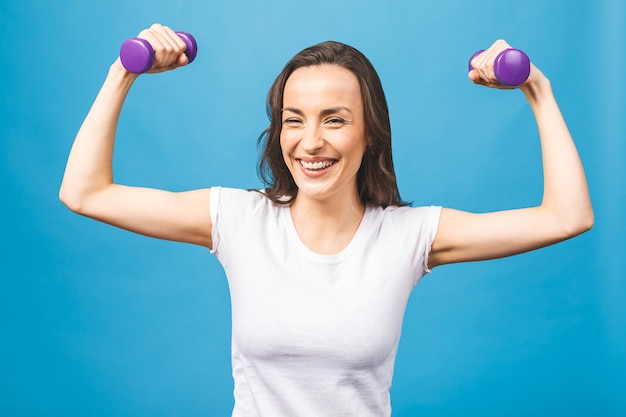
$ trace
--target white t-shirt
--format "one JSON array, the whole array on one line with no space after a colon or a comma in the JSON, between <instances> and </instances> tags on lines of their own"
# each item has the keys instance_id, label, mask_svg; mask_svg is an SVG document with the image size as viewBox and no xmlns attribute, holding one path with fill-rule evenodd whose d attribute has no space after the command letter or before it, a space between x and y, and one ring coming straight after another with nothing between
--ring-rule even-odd
<instances>
[{"instance_id":1,"label":"white t-shirt","mask_svg":"<svg viewBox=\"0 0 626 417\"><path fill-rule=\"evenodd\" d=\"M391 412L389 393L405 307L410 293L421 277L427 272L427 257L437 230L440 213L440 207L367 207L359 228L346 248L336 255L323 255L312 252L299 240L288 206L276 205L259 192L216 187L211 189L210 207L213 226L213 250L225 270L229 284L232 307L232 360L235 404L232 417L290 417L389 416Z\"/></svg>"}]
</instances>

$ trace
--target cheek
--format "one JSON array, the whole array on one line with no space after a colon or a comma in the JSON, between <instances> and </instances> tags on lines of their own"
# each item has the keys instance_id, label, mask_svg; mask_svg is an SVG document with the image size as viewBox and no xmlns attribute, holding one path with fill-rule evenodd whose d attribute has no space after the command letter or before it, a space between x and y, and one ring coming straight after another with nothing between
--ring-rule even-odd
<instances>
[{"instance_id":1,"label":"cheek","mask_svg":"<svg viewBox=\"0 0 626 417\"><path fill-rule=\"evenodd\" d=\"M291 148L293 148L293 141L292 134L290 135L288 131L282 130L279 139L279 143L283 154L288 153Z\"/></svg>"},{"instance_id":2,"label":"cheek","mask_svg":"<svg viewBox=\"0 0 626 417\"><path fill-rule=\"evenodd\" d=\"M360 160L364 153L366 146L366 141L362 134L358 134L347 136L342 137L337 141L335 142L337 147L340 148L340 152L345 155L349 155L351 159L355 160Z\"/></svg>"},{"instance_id":3,"label":"cheek","mask_svg":"<svg viewBox=\"0 0 626 417\"><path fill-rule=\"evenodd\" d=\"M291 158L295 152L298 145L300 141L299 134L297 130L291 130L287 129L282 131L280 137L280 142L281 152L286 164L289 166Z\"/></svg>"},{"instance_id":4,"label":"cheek","mask_svg":"<svg viewBox=\"0 0 626 417\"><path fill-rule=\"evenodd\" d=\"M291 170L290 157L292 153L293 149L293 141L289 141L288 135L281 133L279 142L280 150L283 160L286 166Z\"/></svg>"},{"instance_id":5,"label":"cheek","mask_svg":"<svg viewBox=\"0 0 626 417\"><path fill-rule=\"evenodd\" d=\"M289 152L288 151L288 146L285 139L284 135L281 134L279 143L280 149L281 154L282 154L284 159L286 160L288 156Z\"/></svg>"}]
</instances>

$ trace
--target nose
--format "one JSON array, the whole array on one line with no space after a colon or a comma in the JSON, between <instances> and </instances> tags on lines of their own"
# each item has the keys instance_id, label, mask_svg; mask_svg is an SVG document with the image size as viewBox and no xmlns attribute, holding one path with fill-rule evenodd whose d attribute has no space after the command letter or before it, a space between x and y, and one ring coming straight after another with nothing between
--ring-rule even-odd
<instances>
[{"instance_id":1,"label":"nose","mask_svg":"<svg viewBox=\"0 0 626 417\"><path fill-rule=\"evenodd\" d=\"M307 126L304 130L302 135L301 144L304 151L310 154L314 154L323 148L325 142L322 137L322 133L321 129L317 126Z\"/></svg>"}]
</instances>

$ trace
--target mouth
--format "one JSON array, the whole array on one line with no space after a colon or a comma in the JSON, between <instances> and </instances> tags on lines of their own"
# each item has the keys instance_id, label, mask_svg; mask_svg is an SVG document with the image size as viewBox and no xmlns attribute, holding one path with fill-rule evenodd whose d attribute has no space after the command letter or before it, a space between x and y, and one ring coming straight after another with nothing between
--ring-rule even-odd
<instances>
[{"instance_id":1,"label":"mouth","mask_svg":"<svg viewBox=\"0 0 626 417\"><path fill-rule=\"evenodd\" d=\"M298 163L305 169L308 171L312 171L314 172L318 171L322 171L329 168L337 162L336 160L309 161L305 161L301 159L297 159Z\"/></svg>"}]
</instances>

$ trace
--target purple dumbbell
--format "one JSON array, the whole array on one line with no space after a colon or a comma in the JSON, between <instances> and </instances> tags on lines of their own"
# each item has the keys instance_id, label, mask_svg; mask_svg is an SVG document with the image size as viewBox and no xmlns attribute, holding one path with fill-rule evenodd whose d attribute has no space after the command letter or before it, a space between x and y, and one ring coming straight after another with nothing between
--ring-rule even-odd
<instances>
[{"instance_id":1,"label":"purple dumbbell","mask_svg":"<svg viewBox=\"0 0 626 417\"><path fill-rule=\"evenodd\" d=\"M530 61L527 55L519 49L509 48L499 53L494 62L494 70L496 78L501 84L514 87L523 84L527 79L530 73ZM473 69L471 62L474 57L484 52L484 50L480 50L473 54L469 61L469 70Z\"/></svg>"},{"instance_id":2,"label":"purple dumbbell","mask_svg":"<svg viewBox=\"0 0 626 417\"><path fill-rule=\"evenodd\" d=\"M123 43L120 50L120 58L123 66L130 72L138 74L144 73L151 69L154 63L155 56L154 51L149 42L144 39L138 38L130 38ZM193 62L197 54L197 42L191 34L184 32L175 32L183 40L186 45L185 53L188 57L189 63Z\"/></svg>"}]
</instances>

